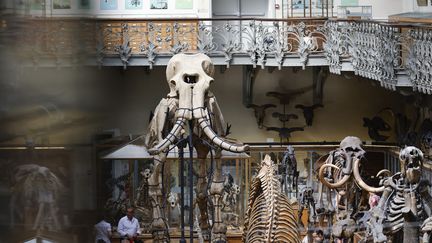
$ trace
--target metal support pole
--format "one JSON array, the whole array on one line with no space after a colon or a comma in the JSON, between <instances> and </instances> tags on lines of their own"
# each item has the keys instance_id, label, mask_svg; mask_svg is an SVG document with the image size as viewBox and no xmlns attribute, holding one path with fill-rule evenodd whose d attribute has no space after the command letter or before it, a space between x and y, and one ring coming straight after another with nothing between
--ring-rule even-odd
<instances>
[{"instance_id":1,"label":"metal support pole","mask_svg":"<svg viewBox=\"0 0 432 243\"><path fill-rule=\"evenodd\" d=\"M179 149L179 155L180 169L179 167L180 183L181 197L180 201L181 213L180 217L181 231L181 238L179 242L182 243L186 243L185 237L184 220L184 205L185 197L184 188L185 184L184 177L184 140L183 142L179 143L178 147Z\"/></svg>"},{"instance_id":2,"label":"metal support pole","mask_svg":"<svg viewBox=\"0 0 432 243\"><path fill-rule=\"evenodd\" d=\"M312 16L312 6L313 8L312 4L312 0L309 0L309 16L307 17L311 18Z\"/></svg>"},{"instance_id":3,"label":"metal support pole","mask_svg":"<svg viewBox=\"0 0 432 243\"><path fill-rule=\"evenodd\" d=\"M308 176L309 174L307 183L309 187L313 189L313 184L312 186L313 182L312 180L313 170L313 151L308 151L309 161Z\"/></svg>"},{"instance_id":4,"label":"metal support pole","mask_svg":"<svg viewBox=\"0 0 432 243\"><path fill-rule=\"evenodd\" d=\"M189 185L189 194L190 200L189 205L189 219L190 243L193 243L193 145L192 141L193 129L193 124L191 120L189 122L189 135L188 133L189 139L189 163L188 167Z\"/></svg>"}]
</instances>

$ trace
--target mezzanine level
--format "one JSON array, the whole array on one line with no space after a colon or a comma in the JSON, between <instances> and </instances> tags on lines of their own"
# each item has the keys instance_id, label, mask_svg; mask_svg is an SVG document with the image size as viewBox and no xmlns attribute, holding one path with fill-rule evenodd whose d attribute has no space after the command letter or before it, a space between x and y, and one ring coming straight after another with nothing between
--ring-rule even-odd
<instances>
[{"instance_id":1,"label":"mezzanine level","mask_svg":"<svg viewBox=\"0 0 432 243\"><path fill-rule=\"evenodd\" d=\"M247 65L255 68L312 67L328 67L331 73L340 74L345 71L353 71L356 75L378 81L383 87L391 89L411 86L415 91L432 94L432 26L428 25L355 20L316 18L279 19L229 18L227 19L17 19L9 21L1 30L3 46L10 46L17 49L17 55L21 65L37 67L56 67L82 65L99 66L119 66L126 69L130 66L142 66L151 69L155 66L165 66L172 55L182 52L192 53L203 52L210 56L215 64L229 67L233 65Z\"/></svg>"}]
</instances>

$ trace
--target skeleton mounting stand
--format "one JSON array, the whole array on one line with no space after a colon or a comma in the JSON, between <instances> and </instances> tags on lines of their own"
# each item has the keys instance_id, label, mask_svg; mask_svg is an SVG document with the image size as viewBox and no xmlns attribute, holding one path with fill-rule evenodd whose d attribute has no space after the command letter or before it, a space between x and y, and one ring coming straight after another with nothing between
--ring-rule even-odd
<instances>
[{"instance_id":1,"label":"skeleton mounting stand","mask_svg":"<svg viewBox=\"0 0 432 243\"><path fill-rule=\"evenodd\" d=\"M189 146L189 162L188 166L189 192L189 201L190 206L189 211L189 219L190 243L193 243L193 142L193 124L192 120L188 120L189 130L188 138ZM184 200L184 197L182 197L182 200ZM184 208L181 209L184 210Z\"/></svg>"},{"instance_id":2,"label":"skeleton mounting stand","mask_svg":"<svg viewBox=\"0 0 432 243\"><path fill-rule=\"evenodd\" d=\"M180 217L181 231L181 236L180 243L186 243L185 236L184 231L185 233L184 224L184 187L185 183L184 178L184 147L186 146L185 142L186 142L184 138L182 138L178 143L177 145L179 149L179 153L178 151L179 156L180 168L179 167L180 185L181 194L180 203L181 213Z\"/></svg>"},{"instance_id":3,"label":"skeleton mounting stand","mask_svg":"<svg viewBox=\"0 0 432 243\"><path fill-rule=\"evenodd\" d=\"M185 179L184 175L185 165L184 148L188 145L189 152L188 165L188 172L189 194L190 207L189 212L189 236L190 242L193 242L193 229L194 225L193 218L193 206L193 169L193 121L188 121L189 132L187 138L181 138L179 142L177 142L178 151L180 166L179 170L180 178L180 195L181 193L180 204L181 208L180 212L181 236L180 243L186 243L185 230L185 194ZM204 144L211 147L208 143L201 139ZM211 241L211 239L208 240Z\"/></svg>"}]
</instances>

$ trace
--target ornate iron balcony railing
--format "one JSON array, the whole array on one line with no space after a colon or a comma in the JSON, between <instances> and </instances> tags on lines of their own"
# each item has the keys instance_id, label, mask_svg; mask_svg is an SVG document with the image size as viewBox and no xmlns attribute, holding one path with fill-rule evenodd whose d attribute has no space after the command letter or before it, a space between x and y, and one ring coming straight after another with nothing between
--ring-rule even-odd
<instances>
[{"instance_id":1,"label":"ornate iron balcony railing","mask_svg":"<svg viewBox=\"0 0 432 243\"><path fill-rule=\"evenodd\" d=\"M321 30L325 19L269 20L247 19L197 19L195 20L156 20L150 21L128 20L116 21L104 20L97 23L99 31L98 42L98 60L102 62L104 57L119 55L124 65L128 64L129 59L134 56L146 57L151 68L159 56L172 55L181 52L202 52L212 56L223 56L225 64L229 67L235 56L248 56L251 65L264 67L269 56L274 58L279 68L283 65L285 57L294 55L299 57L303 67L306 66L307 59L309 54L322 53L325 37Z\"/></svg>"},{"instance_id":2,"label":"ornate iron balcony railing","mask_svg":"<svg viewBox=\"0 0 432 243\"><path fill-rule=\"evenodd\" d=\"M407 81L416 91L432 94L432 27L424 25L410 25L382 22L357 20L323 19L252 19L93 19L89 20L57 19L22 20L8 25L8 29L0 30L3 35L13 27L15 35L8 35L18 49L17 53L25 63L30 60L33 65L92 65L119 66L144 66L165 65L171 56L180 52L203 52L212 57L217 65L249 65L265 67L269 66L281 68L285 66L329 66L330 72L339 74L343 71L354 71L356 75L376 80L384 87L394 89L401 84L401 80ZM0 43L5 46L5 40Z\"/></svg>"},{"instance_id":3,"label":"ornate iron balcony railing","mask_svg":"<svg viewBox=\"0 0 432 243\"><path fill-rule=\"evenodd\" d=\"M432 26L410 25L391 23L385 23L373 21L356 21L330 20L326 22L324 32L327 40L324 46L326 56L329 62L329 68L332 73L340 74L342 67L342 62L346 60L350 62L356 75L376 80L380 82L383 87L395 89L398 83L398 76L403 75L407 75L410 82L415 90L423 93L432 94Z\"/></svg>"}]
</instances>

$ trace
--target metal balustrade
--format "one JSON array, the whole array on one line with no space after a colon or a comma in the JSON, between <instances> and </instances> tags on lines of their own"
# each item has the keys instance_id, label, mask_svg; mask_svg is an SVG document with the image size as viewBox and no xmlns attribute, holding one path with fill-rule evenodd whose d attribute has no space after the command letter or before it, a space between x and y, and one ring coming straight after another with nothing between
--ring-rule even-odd
<instances>
[{"instance_id":1,"label":"metal balustrade","mask_svg":"<svg viewBox=\"0 0 432 243\"><path fill-rule=\"evenodd\" d=\"M112 66L148 66L165 65L173 54L184 52L191 53L202 52L208 54L216 65L250 65L263 67L276 67L280 69L285 66L329 66L330 72L338 74L344 71L353 71L357 75L379 81L384 88L394 89L399 86L412 86L415 91L432 94L432 27L425 25L414 25L372 21L315 18L283 19L243 19L80 19L21 19L18 25L9 24L16 29L12 45L18 48L17 54L23 62L32 65L89 65ZM2 35L9 31L2 29Z\"/></svg>"},{"instance_id":2,"label":"metal balustrade","mask_svg":"<svg viewBox=\"0 0 432 243\"><path fill-rule=\"evenodd\" d=\"M415 25L370 21L328 20L325 25L325 33L327 40L324 46L326 56L329 62L329 68L332 73L340 74L343 70L342 63L346 61L350 62L356 75L379 81L382 86L391 89L395 89L401 78L406 78L416 91L429 94L432 94L432 26Z\"/></svg>"},{"instance_id":3,"label":"metal balustrade","mask_svg":"<svg viewBox=\"0 0 432 243\"><path fill-rule=\"evenodd\" d=\"M158 57L172 55L181 52L202 52L214 57L223 57L223 63L229 67L235 57L248 57L248 62L243 64L259 65L262 67L266 66L267 57L271 57L279 68L283 66L285 57L292 56L298 57L302 66L306 66L308 55L322 53L322 45L325 40L324 35L321 30L324 20L307 20L306 22L298 20L269 20L247 19L198 19L196 20L180 20L176 21L168 20L164 21L158 20L145 22L132 20L111 22L105 21L97 24L103 33L98 37L102 38L97 42L102 44L97 55L107 57L119 54L123 64L127 65L130 57L146 57L150 68L154 65Z\"/></svg>"}]
</instances>

